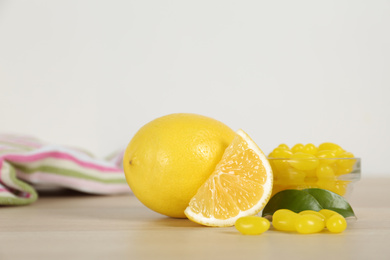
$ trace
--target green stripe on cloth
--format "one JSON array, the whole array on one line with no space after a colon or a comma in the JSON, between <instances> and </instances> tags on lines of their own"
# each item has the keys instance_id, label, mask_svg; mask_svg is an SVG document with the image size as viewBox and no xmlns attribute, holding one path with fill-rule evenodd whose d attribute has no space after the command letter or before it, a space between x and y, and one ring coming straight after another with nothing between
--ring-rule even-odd
<instances>
[{"instance_id":1,"label":"green stripe on cloth","mask_svg":"<svg viewBox=\"0 0 390 260\"><path fill-rule=\"evenodd\" d=\"M74 177L82 179L91 180L96 181L101 183L114 184L126 183L124 176L118 175L111 179L104 179L87 175L77 171L68 169L55 167L51 166L41 166L33 168L26 167L19 165L14 167L21 171L28 174L32 174L35 172L42 172L60 175Z\"/></svg>"},{"instance_id":2,"label":"green stripe on cloth","mask_svg":"<svg viewBox=\"0 0 390 260\"><path fill-rule=\"evenodd\" d=\"M34 188L31 187L31 186L24 182L19 180L16 176L16 172L13 166L5 162L3 162L3 166L2 170L4 170L4 165L5 167L6 163L9 168L8 174L10 179L14 185L18 187L17 191L14 188L14 192L23 192L28 193L31 195L30 196L26 198L20 197L1 197L0 195L0 205L26 205L36 201L38 197L38 195ZM5 171L1 173L3 174L7 174ZM11 190L10 193L14 193Z\"/></svg>"}]
</instances>

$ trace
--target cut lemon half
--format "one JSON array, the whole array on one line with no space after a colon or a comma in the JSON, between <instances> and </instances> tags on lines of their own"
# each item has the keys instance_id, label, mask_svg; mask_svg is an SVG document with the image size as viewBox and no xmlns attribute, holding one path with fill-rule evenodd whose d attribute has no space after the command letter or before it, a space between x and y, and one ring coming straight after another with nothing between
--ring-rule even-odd
<instances>
[{"instance_id":1,"label":"cut lemon half","mask_svg":"<svg viewBox=\"0 0 390 260\"><path fill-rule=\"evenodd\" d=\"M191 220L197 223L208 226L233 226L238 218L245 216L254 215L263 209L270 198L272 192L273 180L273 173L269 162L264 154L251 138L243 131L243 130L239 129L232 142L226 149L221 160L217 165L214 171L202 186L198 190L194 197L190 201L189 205L185 211L185 215Z\"/></svg>"}]
</instances>

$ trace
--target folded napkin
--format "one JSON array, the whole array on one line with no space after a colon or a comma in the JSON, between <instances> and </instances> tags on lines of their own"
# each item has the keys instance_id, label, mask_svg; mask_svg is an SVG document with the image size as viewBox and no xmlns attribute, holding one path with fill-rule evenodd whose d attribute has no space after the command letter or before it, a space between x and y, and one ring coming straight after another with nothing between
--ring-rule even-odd
<instances>
[{"instance_id":1,"label":"folded napkin","mask_svg":"<svg viewBox=\"0 0 390 260\"><path fill-rule=\"evenodd\" d=\"M104 159L98 159L87 153L78 149L61 146L47 144L37 139L30 137L14 135L0 135L0 205L23 205L31 203L37 200L38 196L37 190L39 186L48 185L71 189L92 194L112 194L127 193L131 191L126 182L122 167L123 151L119 151Z\"/></svg>"}]
</instances>

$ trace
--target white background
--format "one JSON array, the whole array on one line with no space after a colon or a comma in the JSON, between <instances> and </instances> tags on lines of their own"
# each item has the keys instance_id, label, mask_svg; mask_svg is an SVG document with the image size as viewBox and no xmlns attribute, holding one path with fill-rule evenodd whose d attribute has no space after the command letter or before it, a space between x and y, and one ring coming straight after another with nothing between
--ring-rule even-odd
<instances>
[{"instance_id":1,"label":"white background","mask_svg":"<svg viewBox=\"0 0 390 260\"><path fill-rule=\"evenodd\" d=\"M325 141L336 142L362 159L363 176L389 176L390 144L390 1L311 1L149 1L0 1L0 132L31 135L52 143L82 147L101 157L127 145L131 138L142 125L155 118L169 113L184 112L198 113L218 119L236 130L243 127L267 154L280 143L291 145L300 142L318 144Z\"/></svg>"}]
</instances>

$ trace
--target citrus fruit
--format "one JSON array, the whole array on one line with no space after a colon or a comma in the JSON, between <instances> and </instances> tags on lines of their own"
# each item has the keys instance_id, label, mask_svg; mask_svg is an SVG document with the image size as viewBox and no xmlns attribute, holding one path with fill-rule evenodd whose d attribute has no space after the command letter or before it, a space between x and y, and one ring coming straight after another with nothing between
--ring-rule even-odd
<instances>
[{"instance_id":1,"label":"citrus fruit","mask_svg":"<svg viewBox=\"0 0 390 260\"><path fill-rule=\"evenodd\" d=\"M135 196L145 205L155 211L168 216L180 218L185 218L184 210L198 189L212 173L224 152L235 136L235 132L223 123L211 118L194 114L180 113L167 115L156 119L143 126L134 136L129 143L124 153L123 164L126 179Z\"/></svg>"},{"instance_id":2,"label":"citrus fruit","mask_svg":"<svg viewBox=\"0 0 390 260\"><path fill-rule=\"evenodd\" d=\"M271 167L265 155L247 134L243 131L239 130L232 142L226 150L221 160L216 167L213 173L199 189L196 194L191 200L185 211L186 216L191 220L200 224L211 226L232 226L238 218L257 214L265 206L269 199L272 191L273 176Z\"/></svg>"}]
</instances>

